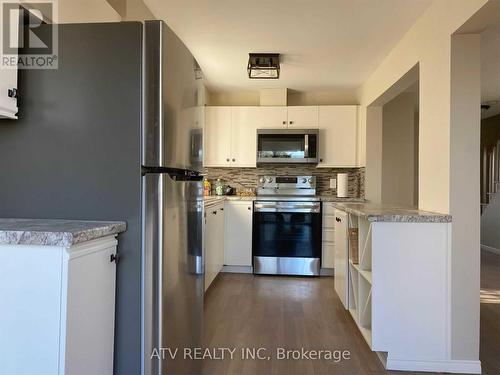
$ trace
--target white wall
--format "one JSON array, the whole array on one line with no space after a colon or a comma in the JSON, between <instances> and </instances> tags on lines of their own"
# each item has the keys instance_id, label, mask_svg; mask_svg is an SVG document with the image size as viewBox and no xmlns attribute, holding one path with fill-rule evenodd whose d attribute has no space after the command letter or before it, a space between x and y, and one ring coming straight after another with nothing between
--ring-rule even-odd
<instances>
[{"instance_id":1,"label":"white wall","mask_svg":"<svg viewBox=\"0 0 500 375\"><path fill-rule=\"evenodd\" d=\"M481 245L486 246L500 253L500 192L495 195L486 208L481 217Z\"/></svg>"},{"instance_id":2,"label":"white wall","mask_svg":"<svg viewBox=\"0 0 500 375\"><path fill-rule=\"evenodd\" d=\"M365 107L363 112L364 116L359 128L361 133L365 130L366 147L365 150L366 167L365 172L365 195L366 199L372 202L378 203L382 203L382 129L383 111L382 106L373 106L368 108ZM366 126L367 122L370 126ZM357 158L360 158L359 153Z\"/></svg>"},{"instance_id":3,"label":"white wall","mask_svg":"<svg viewBox=\"0 0 500 375\"><path fill-rule=\"evenodd\" d=\"M365 118L360 120L360 129L366 126L367 142L366 158L367 196L376 195L368 190L370 186L378 186L369 181L369 149L378 147L378 139L372 140L368 135L371 124L366 109L371 104L418 63L419 67L420 90L419 99L419 209L453 214L451 274L452 279L451 346L451 359L478 360L479 316L479 289L478 285L479 273L478 252L475 245L479 236L479 219L475 210L479 208L479 192L474 196L475 186L466 183L463 189L457 188L455 184L463 182L463 174L470 172L471 179L476 179L476 156L468 160L470 142L475 142L475 128L469 140L462 139L467 132L457 116L459 112L452 100L452 77L451 66L452 54L451 35L485 4L488 0L436 0L411 28L360 89L360 115ZM460 208L459 204L476 205L471 214ZM462 236L469 238L462 245L455 232L462 232ZM468 98L475 97L475 82L467 82L473 86L473 93ZM468 161L460 167L457 162L462 159ZM475 122L473 117L469 126L474 128ZM466 118L476 113L474 109ZM476 62L472 62L474 72ZM467 221L471 225L463 227ZM471 81L477 77L473 74ZM474 53L472 46L470 53Z\"/></svg>"},{"instance_id":4,"label":"white wall","mask_svg":"<svg viewBox=\"0 0 500 375\"><path fill-rule=\"evenodd\" d=\"M152 20L156 19L149 9L142 0L126 0L126 4L125 15L123 18L124 21L135 21Z\"/></svg>"},{"instance_id":5,"label":"white wall","mask_svg":"<svg viewBox=\"0 0 500 375\"><path fill-rule=\"evenodd\" d=\"M415 133L415 93L402 93L388 103L383 106L382 125L382 203L396 204L406 206L414 206L417 202L414 201L415 193L415 171L414 173L415 145L414 139Z\"/></svg>"},{"instance_id":6,"label":"white wall","mask_svg":"<svg viewBox=\"0 0 500 375\"><path fill-rule=\"evenodd\" d=\"M450 132L450 67L451 35L488 0L436 0L411 28L359 90L359 98L361 106L361 115L366 117L366 108L416 65L419 64L420 79L419 178L419 208L448 214L450 206L449 204Z\"/></svg>"},{"instance_id":7,"label":"white wall","mask_svg":"<svg viewBox=\"0 0 500 375\"><path fill-rule=\"evenodd\" d=\"M470 359L479 357L480 271L480 124L481 84L480 34L468 35L456 35L451 38L451 88L450 149L450 212L453 218L452 229L452 313L453 353L459 358Z\"/></svg>"},{"instance_id":8,"label":"white wall","mask_svg":"<svg viewBox=\"0 0 500 375\"><path fill-rule=\"evenodd\" d=\"M353 105L358 104L357 94L354 90L338 91L303 92L288 90L287 104L291 106L306 105ZM256 106L260 105L260 92L256 90L254 91L238 91L232 92L226 91L220 92L214 91L210 92L210 105L246 106Z\"/></svg>"},{"instance_id":9,"label":"white wall","mask_svg":"<svg viewBox=\"0 0 500 375\"><path fill-rule=\"evenodd\" d=\"M117 22L121 21L121 17L113 7L105 0L58 0L58 22L63 23L111 22Z\"/></svg>"}]
</instances>

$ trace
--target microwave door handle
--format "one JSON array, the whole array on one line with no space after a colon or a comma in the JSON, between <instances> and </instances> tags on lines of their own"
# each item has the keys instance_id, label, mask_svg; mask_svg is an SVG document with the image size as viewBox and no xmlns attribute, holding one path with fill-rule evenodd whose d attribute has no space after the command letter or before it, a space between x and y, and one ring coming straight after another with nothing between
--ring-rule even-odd
<instances>
[{"instance_id":1,"label":"microwave door handle","mask_svg":"<svg viewBox=\"0 0 500 375\"><path fill-rule=\"evenodd\" d=\"M304 152L304 156L305 158L309 158L309 135L307 134L305 134Z\"/></svg>"}]
</instances>

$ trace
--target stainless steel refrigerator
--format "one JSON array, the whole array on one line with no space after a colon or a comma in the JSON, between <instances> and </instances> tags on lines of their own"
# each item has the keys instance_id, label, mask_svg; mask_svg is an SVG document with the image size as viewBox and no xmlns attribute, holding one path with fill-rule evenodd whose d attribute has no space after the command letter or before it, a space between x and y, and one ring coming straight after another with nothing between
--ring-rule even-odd
<instances>
[{"instance_id":1,"label":"stainless steel refrigerator","mask_svg":"<svg viewBox=\"0 0 500 375\"><path fill-rule=\"evenodd\" d=\"M195 374L200 371L198 362L184 360L181 356L183 347L199 346L201 342L203 310L202 187L200 173L202 169L203 76L194 58L179 38L161 21L57 25L59 40L59 68L55 70L21 70L19 77L19 121L0 120L0 169L3 176L0 186L0 217L13 217L106 220L127 220L128 230L119 236L115 328L114 374ZM164 355L163 361L153 354L155 348L180 348L175 360ZM50 33L52 25L44 25L37 31Z\"/></svg>"}]
</instances>

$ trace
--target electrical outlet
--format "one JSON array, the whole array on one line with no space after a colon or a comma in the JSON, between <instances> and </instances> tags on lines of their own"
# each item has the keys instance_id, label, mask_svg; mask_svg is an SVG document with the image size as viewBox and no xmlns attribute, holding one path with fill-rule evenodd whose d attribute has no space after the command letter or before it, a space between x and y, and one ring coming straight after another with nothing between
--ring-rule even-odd
<instances>
[{"instance_id":1,"label":"electrical outlet","mask_svg":"<svg viewBox=\"0 0 500 375\"><path fill-rule=\"evenodd\" d=\"M331 189L335 189L336 187L337 180L335 178L331 178L330 181L330 187Z\"/></svg>"}]
</instances>

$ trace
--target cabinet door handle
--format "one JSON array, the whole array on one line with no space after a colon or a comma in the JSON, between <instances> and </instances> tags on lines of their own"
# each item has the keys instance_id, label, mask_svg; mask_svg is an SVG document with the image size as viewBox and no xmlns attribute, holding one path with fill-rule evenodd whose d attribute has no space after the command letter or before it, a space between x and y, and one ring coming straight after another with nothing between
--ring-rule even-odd
<instances>
[{"instance_id":1,"label":"cabinet door handle","mask_svg":"<svg viewBox=\"0 0 500 375\"><path fill-rule=\"evenodd\" d=\"M212 211L212 214L215 215L217 214L217 211Z\"/></svg>"},{"instance_id":2,"label":"cabinet door handle","mask_svg":"<svg viewBox=\"0 0 500 375\"><path fill-rule=\"evenodd\" d=\"M231 160L228 158L225 160L228 162Z\"/></svg>"},{"instance_id":3,"label":"cabinet door handle","mask_svg":"<svg viewBox=\"0 0 500 375\"><path fill-rule=\"evenodd\" d=\"M323 162L323 160L324 159L320 158L320 162Z\"/></svg>"},{"instance_id":4,"label":"cabinet door handle","mask_svg":"<svg viewBox=\"0 0 500 375\"><path fill-rule=\"evenodd\" d=\"M251 207L247 207L248 210L251 210Z\"/></svg>"},{"instance_id":5,"label":"cabinet door handle","mask_svg":"<svg viewBox=\"0 0 500 375\"><path fill-rule=\"evenodd\" d=\"M235 158L234 159L233 157L232 162L235 162Z\"/></svg>"},{"instance_id":6,"label":"cabinet door handle","mask_svg":"<svg viewBox=\"0 0 500 375\"><path fill-rule=\"evenodd\" d=\"M110 257L110 262L113 262L118 263L118 262L120 259L120 255L118 254L111 254Z\"/></svg>"},{"instance_id":7,"label":"cabinet door handle","mask_svg":"<svg viewBox=\"0 0 500 375\"><path fill-rule=\"evenodd\" d=\"M18 93L16 88L11 88L13 89L8 89L8 97L16 99L18 97Z\"/></svg>"},{"instance_id":8,"label":"cabinet door handle","mask_svg":"<svg viewBox=\"0 0 500 375\"><path fill-rule=\"evenodd\" d=\"M292 121L290 121L289 124L291 125L295 122Z\"/></svg>"},{"instance_id":9,"label":"cabinet door handle","mask_svg":"<svg viewBox=\"0 0 500 375\"><path fill-rule=\"evenodd\" d=\"M283 121L283 125L286 125L286 121Z\"/></svg>"},{"instance_id":10,"label":"cabinet door handle","mask_svg":"<svg viewBox=\"0 0 500 375\"><path fill-rule=\"evenodd\" d=\"M224 208L220 208L220 211L224 211Z\"/></svg>"},{"instance_id":11,"label":"cabinet door handle","mask_svg":"<svg viewBox=\"0 0 500 375\"><path fill-rule=\"evenodd\" d=\"M336 217L336 220L337 222L341 222L341 219L338 217Z\"/></svg>"}]
</instances>

